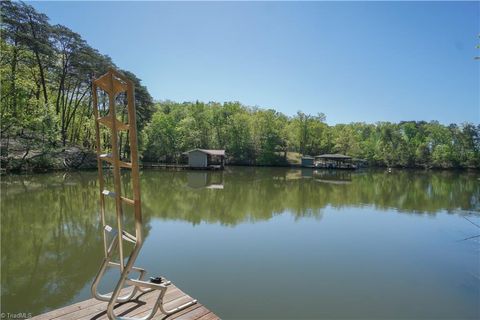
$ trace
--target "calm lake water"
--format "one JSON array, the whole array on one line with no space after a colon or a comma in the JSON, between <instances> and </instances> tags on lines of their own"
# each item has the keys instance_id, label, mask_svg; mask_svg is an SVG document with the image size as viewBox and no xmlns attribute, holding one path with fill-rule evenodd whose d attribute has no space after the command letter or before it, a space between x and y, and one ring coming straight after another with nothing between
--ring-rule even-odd
<instances>
[{"instance_id":1,"label":"calm lake water","mask_svg":"<svg viewBox=\"0 0 480 320\"><path fill-rule=\"evenodd\" d=\"M420 318L445 319L480 318L480 236L480 208L480 174L462 172L380 171L335 172L277 168L245 168L229 167L223 172L173 171L142 171L141 180L146 242L136 265L147 268L149 275L164 275L224 319ZM101 230L97 206L98 192L96 171L87 172L2 176L1 189L1 298L3 312L29 312L37 314L90 298L90 286L102 258ZM116 275L112 270L102 287L105 291L112 290Z\"/></svg>"}]
</instances>

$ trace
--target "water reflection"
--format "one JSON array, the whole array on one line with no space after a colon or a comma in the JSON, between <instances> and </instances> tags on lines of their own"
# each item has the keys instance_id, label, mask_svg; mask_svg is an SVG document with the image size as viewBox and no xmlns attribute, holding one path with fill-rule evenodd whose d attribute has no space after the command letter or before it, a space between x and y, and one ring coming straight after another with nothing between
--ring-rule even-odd
<instances>
[{"instance_id":1,"label":"water reflection","mask_svg":"<svg viewBox=\"0 0 480 320\"><path fill-rule=\"evenodd\" d=\"M246 221L266 220L277 214L290 210L296 217L320 215L322 208L329 206L338 208L349 207L371 206L378 209L388 209L393 208L401 212L423 213L434 214L441 210L452 212L456 210L479 210L480 185L477 180L477 174L473 173L402 171L391 173L380 171L373 171L353 173L349 171L307 170L289 170L274 168L230 168L225 172L180 172L170 173L159 171L143 172L142 181L144 203L148 203L150 215L167 219L180 219L195 223L203 221L233 225ZM223 190L210 190L206 188L215 181L222 181Z\"/></svg>"},{"instance_id":2,"label":"water reflection","mask_svg":"<svg viewBox=\"0 0 480 320\"><path fill-rule=\"evenodd\" d=\"M1 298L3 312L30 312L37 313L67 304L78 292L82 287L89 283L98 269L102 256L101 224L97 212L98 187L95 173L77 174L61 174L55 173L41 175L9 176L2 179L1 212L1 273L2 277ZM113 203L109 208L108 213L113 223ZM149 220L147 216L145 232L148 237ZM127 217L126 222L133 222L131 218Z\"/></svg>"},{"instance_id":3,"label":"water reflection","mask_svg":"<svg viewBox=\"0 0 480 320\"><path fill-rule=\"evenodd\" d=\"M219 174L216 175L210 174L206 171L195 171L187 173L187 184L190 188L197 189L205 188L210 189L223 189L223 171Z\"/></svg>"},{"instance_id":4,"label":"water reflection","mask_svg":"<svg viewBox=\"0 0 480 320\"><path fill-rule=\"evenodd\" d=\"M315 170L314 175L315 178L317 182L325 183L338 184L349 184L352 180L352 173L349 169L348 171L342 170Z\"/></svg>"},{"instance_id":5,"label":"water reflection","mask_svg":"<svg viewBox=\"0 0 480 320\"><path fill-rule=\"evenodd\" d=\"M141 175L142 193L146 239L151 227L151 219L180 220L196 225L202 222L233 226L246 222L265 221L288 211L297 219L308 216L320 219L324 208L329 207L340 208L369 206L381 210L394 209L400 212L433 215L440 211L454 212L458 210L479 211L480 184L477 173L402 171L388 173L381 171L350 172L340 171L321 171L306 169L291 170L279 168L228 168L225 172L153 171L143 171ZM70 303L80 290L89 284L96 272L102 256L102 247L99 218L97 212L98 189L96 171L79 173L12 176L3 177L1 185L1 216L2 220L1 245L1 273L2 277L1 298L3 312L31 312L35 314ZM108 211L113 222L113 203ZM126 213L127 225L133 216ZM128 182L123 188L129 189Z\"/></svg>"}]
</instances>

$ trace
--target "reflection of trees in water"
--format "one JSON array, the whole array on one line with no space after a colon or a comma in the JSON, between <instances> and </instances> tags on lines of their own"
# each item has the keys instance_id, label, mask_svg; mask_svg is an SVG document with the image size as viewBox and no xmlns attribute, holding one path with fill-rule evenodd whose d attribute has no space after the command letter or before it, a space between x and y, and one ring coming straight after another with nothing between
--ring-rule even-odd
<instances>
[{"instance_id":1,"label":"reflection of trees in water","mask_svg":"<svg viewBox=\"0 0 480 320\"><path fill-rule=\"evenodd\" d=\"M1 241L2 312L32 312L36 314L45 310L65 305L90 281L96 273L102 258L101 224L98 214L98 187L95 172L81 174L74 174L67 176L56 174L5 177L2 182L2 196L1 203L2 225ZM130 218L126 217L127 224Z\"/></svg>"},{"instance_id":2,"label":"reflection of trees in water","mask_svg":"<svg viewBox=\"0 0 480 320\"><path fill-rule=\"evenodd\" d=\"M478 201L480 194L480 186L477 180L478 175L472 174L453 172L400 171L392 173L381 172L365 174L353 177L352 196L347 198L352 205L359 204L371 205L380 209L393 208L403 212L434 213L440 210L451 212L455 210L478 210Z\"/></svg>"},{"instance_id":3,"label":"reflection of trees in water","mask_svg":"<svg viewBox=\"0 0 480 320\"><path fill-rule=\"evenodd\" d=\"M401 212L424 213L434 214L440 210L451 212L455 210L478 210L480 188L476 174L449 172L403 171L390 173L375 171L330 173L318 172L311 175L300 170L290 170L271 168L231 168L223 177L224 190L192 189L187 188L190 172L166 172L158 171L145 174L142 181L144 203L149 205L149 211L152 215L170 219L179 219L197 223L204 221L233 225L245 221L265 220L285 211L289 211L297 217L310 216L321 216L321 210L327 206L339 208L343 207L372 206L379 209L396 209ZM218 175L218 172L209 172L208 175Z\"/></svg>"},{"instance_id":4,"label":"reflection of trees in water","mask_svg":"<svg viewBox=\"0 0 480 320\"><path fill-rule=\"evenodd\" d=\"M432 214L441 210L452 212L459 209L478 211L480 188L477 174L445 172L398 171L391 173L366 171L351 173L351 177L343 177L339 180L352 179L350 184L337 184L320 182L299 170L290 170L279 168L230 168L224 172L210 172L189 179L190 172L142 171L142 197L144 214L145 235L149 232L149 219L153 216L169 219L184 220L195 224L203 221L228 225L233 225L246 221L268 220L275 215L288 211L298 218L309 216L321 218L323 208L330 206L339 208L369 205L380 209L395 208L403 212L427 213ZM1 202L2 228L1 238L2 312L39 312L66 304L91 280L97 271L102 255L102 244L97 202L98 198L98 188L95 171L68 175L52 174L26 176L7 176L2 179ZM200 187L221 183L225 187L221 190L214 190ZM113 201L108 209L109 220L114 221ZM127 210L125 214L126 224L132 222L133 216ZM336 180L324 173L322 179ZM131 184L124 182L123 189L128 190Z\"/></svg>"},{"instance_id":5,"label":"reflection of trees in water","mask_svg":"<svg viewBox=\"0 0 480 320\"><path fill-rule=\"evenodd\" d=\"M211 174L207 171L196 171L192 172L188 172L187 177L187 184L190 188L197 189L201 188L218 189L223 189L223 171L220 172L220 174Z\"/></svg>"},{"instance_id":6,"label":"reflection of trees in water","mask_svg":"<svg viewBox=\"0 0 480 320\"><path fill-rule=\"evenodd\" d=\"M270 219L273 215L285 212L285 203L277 198L284 195L280 190L284 189L285 182L274 178L284 179L285 169L281 175L274 175L267 169L254 170L250 169L234 170L224 175L223 182L224 190L213 190L206 188L200 189L197 184L195 190L188 186L192 179L189 175L198 173L180 172L169 173L156 171L144 176L142 182L144 203L148 203L152 215L166 218L186 220L197 224L202 221L217 222L228 225L233 225L245 220L252 221ZM312 214L310 208L306 208L304 204L308 205L311 186L306 184L297 186L305 190L304 199L297 198L298 191L289 196L293 205L296 201L298 204L289 209L299 208L294 211L298 215ZM212 172L208 175L220 175L220 172ZM222 180L217 178L212 178L213 182Z\"/></svg>"}]
</instances>

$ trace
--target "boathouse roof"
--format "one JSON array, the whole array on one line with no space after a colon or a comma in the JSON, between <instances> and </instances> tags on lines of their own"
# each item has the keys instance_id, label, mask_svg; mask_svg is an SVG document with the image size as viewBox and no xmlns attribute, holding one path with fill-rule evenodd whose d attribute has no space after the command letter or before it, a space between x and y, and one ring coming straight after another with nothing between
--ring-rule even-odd
<instances>
[{"instance_id":1,"label":"boathouse roof","mask_svg":"<svg viewBox=\"0 0 480 320\"><path fill-rule=\"evenodd\" d=\"M225 150L207 149L202 149L196 148L198 149L194 149L184 152L184 154L187 154L198 151L209 155L216 156L225 156Z\"/></svg>"},{"instance_id":2,"label":"boathouse roof","mask_svg":"<svg viewBox=\"0 0 480 320\"><path fill-rule=\"evenodd\" d=\"M352 159L350 158L352 157L341 154L321 154L323 155L318 155L314 158L329 159L339 160L344 159Z\"/></svg>"}]
</instances>

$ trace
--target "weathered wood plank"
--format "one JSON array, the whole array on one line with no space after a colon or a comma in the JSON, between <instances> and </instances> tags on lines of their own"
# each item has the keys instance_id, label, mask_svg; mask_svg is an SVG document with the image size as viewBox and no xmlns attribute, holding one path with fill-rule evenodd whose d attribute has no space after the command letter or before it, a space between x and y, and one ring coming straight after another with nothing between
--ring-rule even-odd
<instances>
[{"instance_id":1,"label":"weathered wood plank","mask_svg":"<svg viewBox=\"0 0 480 320\"><path fill-rule=\"evenodd\" d=\"M193 310L192 311L175 318L175 319L180 320L195 320L204 315L205 315L210 312L209 310L201 305L199 305L199 307Z\"/></svg>"},{"instance_id":2,"label":"weathered wood plank","mask_svg":"<svg viewBox=\"0 0 480 320\"><path fill-rule=\"evenodd\" d=\"M34 320L100 320L108 319L106 312L108 303L94 299L90 299L77 303L33 317ZM124 303L120 303L115 306L115 312L117 316L142 317L146 315L150 312L151 308L158 297L159 291L154 291L147 293L137 295L135 299ZM220 318L199 303L198 303L167 317L159 311L152 319L173 320L215 320ZM164 305L167 310L177 307L193 299L193 298L186 294L172 284L168 289L164 297ZM122 291L124 293L128 292L132 288L127 288Z\"/></svg>"},{"instance_id":3,"label":"weathered wood plank","mask_svg":"<svg viewBox=\"0 0 480 320\"><path fill-rule=\"evenodd\" d=\"M153 303L153 297L156 297L158 293L153 292L138 296L136 300L116 305L115 310L117 315L127 315L132 316L135 310L140 308L149 309ZM101 302L100 304L96 304L91 308L85 309L79 312L78 311L68 315L68 317L62 317L62 319L73 319L84 320L91 319L94 314L96 319L107 319L106 312L108 302ZM164 298L166 302L174 299L178 296L186 295L176 287L171 287L167 292ZM148 300L151 296L151 300L150 306L148 305L149 301ZM131 314L125 311L130 309Z\"/></svg>"},{"instance_id":4,"label":"weathered wood plank","mask_svg":"<svg viewBox=\"0 0 480 320\"><path fill-rule=\"evenodd\" d=\"M205 315L197 319L198 320L217 320L220 318L214 314L215 313L210 312Z\"/></svg>"},{"instance_id":5,"label":"weathered wood plank","mask_svg":"<svg viewBox=\"0 0 480 320\"><path fill-rule=\"evenodd\" d=\"M145 296L139 298L138 302L134 301L122 304L115 308L115 314L119 316L139 317L147 315L149 313L154 302L158 296L158 292L147 293ZM176 303L176 305L180 305L182 303L177 303L178 299L182 299L187 297L183 292L177 289L177 290L170 293L168 291L164 298L165 305L170 308L172 303ZM101 320L108 319L106 315L106 304L105 307L100 314L97 312L95 315L95 319ZM80 319L83 320L91 319L91 315ZM189 301L191 298L185 300Z\"/></svg>"},{"instance_id":6,"label":"weathered wood plank","mask_svg":"<svg viewBox=\"0 0 480 320\"><path fill-rule=\"evenodd\" d=\"M65 308L56 309L40 315L34 317L33 319L38 320L55 319L72 312L88 308L98 304L105 303L99 300L91 299L88 300L83 301L64 307ZM121 291L122 294L128 293L131 288L126 288Z\"/></svg>"}]
</instances>

